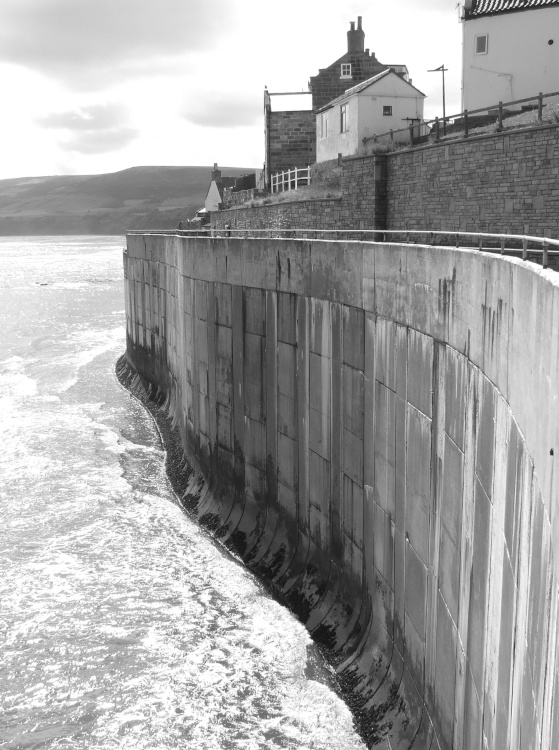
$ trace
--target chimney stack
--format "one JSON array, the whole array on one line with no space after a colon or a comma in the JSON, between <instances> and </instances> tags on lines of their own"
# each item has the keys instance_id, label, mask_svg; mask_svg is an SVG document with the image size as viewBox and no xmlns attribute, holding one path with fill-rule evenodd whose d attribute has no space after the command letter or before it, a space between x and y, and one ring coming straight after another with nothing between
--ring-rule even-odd
<instances>
[{"instance_id":1,"label":"chimney stack","mask_svg":"<svg viewBox=\"0 0 559 750\"><path fill-rule=\"evenodd\" d=\"M357 26L357 30L355 27L355 22L350 22L350 29L347 33L348 47L348 53L364 53L364 33L362 29L362 17L358 15Z\"/></svg>"},{"instance_id":2,"label":"chimney stack","mask_svg":"<svg viewBox=\"0 0 559 750\"><path fill-rule=\"evenodd\" d=\"M211 176L212 181L217 181L221 179L221 171L222 170L218 169L218 164L214 162L214 167Z\"/></svg>"}]
</instances>

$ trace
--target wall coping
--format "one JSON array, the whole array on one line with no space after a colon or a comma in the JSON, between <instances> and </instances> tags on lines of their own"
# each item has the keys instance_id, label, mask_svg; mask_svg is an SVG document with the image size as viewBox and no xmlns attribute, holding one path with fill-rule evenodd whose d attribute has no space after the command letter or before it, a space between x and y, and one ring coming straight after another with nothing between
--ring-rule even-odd
<instances>
[{"instance_id":1,"label":"wall coping","mask_svg":"<svg viewBox=\"0 0 559 750\"><path fill-rule=\"evenodd\" d=\"M492 133L485 133L477 135L471 135L464 139L464 137L446 141L441 140L437 143L431 143L411 148L407 148L389 152L369 154L359 154L343 157L342 162L363 159L373 159L379 157L392 157L404 154L411 154L426 150L487 139L496 138L533 132L559 128L559 123L555 124L540 125Z\"/></svg>"}]
</instances>

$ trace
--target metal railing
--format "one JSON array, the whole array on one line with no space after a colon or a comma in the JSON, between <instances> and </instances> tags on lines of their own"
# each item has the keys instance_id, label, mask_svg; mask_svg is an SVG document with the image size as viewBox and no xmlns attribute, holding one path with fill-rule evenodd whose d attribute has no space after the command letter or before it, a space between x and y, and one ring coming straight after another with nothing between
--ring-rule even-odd
<instances>
[{"instance_id":1,"label":"metal railing","mask_svg":"<svg viewBox=\"0 0 559 750\"><path fill-rule=\"evenodd\" d=\"M471 133L472 129L494 125L496 132L500 132L506 129L506 118L519 116L531 110L537 112L535 122L539 124L543 123L543 115L544 99L552 97L559 97L559 91L545 94L540 93L532 97L506 102L502 102L486 107L474 110L465 110L457 114L411 124L403 128L391 130L365 137L361 140L364 146L370 141L381 143L387 140L391 143L401 143L402 139L398 135L404 136L404 140L412 145L419 145L426 142L431 135L436 143L442 138L453 136L468 137ZM507 108L517 107L524 104L524 107L515 111Z\"/></svg>"},{"instance_id":2,"label":"metal railing","mask_svg":"<svg viewBox=\"0 0 559 750\"><path fill-rule=\"evenodd\" d=\"M311 178L310 166L303 168L296 168L271 175L271 191L274 193L297 189L302 186L306 186L310 184Z\"/></svg>"},{"instance_id":3,"label":"metal railing","mask_svg":"<svg viewBox=\"0 0 559 750\"><path fill-rule=\"evenodd\" d=\"M461 232L441 230L413 230L409 229L389 230L352 230L342 229L336 230L304 229L300 228L288 229L267 228L263 229L243 229L203 227L199 229L187 230L131 230L126 233L132 235L154 234L186 236L207 236L215 238L259 237L287 239L314 239L344 241L370 241L374 242L447 247L470 249L495 254L520 256L523 260L541 259L542 268L548 268L550 256L559 256L559 240L528 235L470 232Z\"/></svg>"}]
</instances>

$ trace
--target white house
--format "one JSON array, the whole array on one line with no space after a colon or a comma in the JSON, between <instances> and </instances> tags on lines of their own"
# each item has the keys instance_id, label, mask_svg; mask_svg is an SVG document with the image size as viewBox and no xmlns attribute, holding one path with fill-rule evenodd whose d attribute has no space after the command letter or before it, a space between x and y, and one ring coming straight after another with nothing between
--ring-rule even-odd
<instances>
[{"instance_id":1,"label":"white house","mask_svg":"<svg viewBox=\"0 0 559 750\"><path fill-rule=\"evenodd\" d=\"M214 167L211 173L211 181L205 201L205 211L212 212L218 211L223 200L223 192L225 187L234 187L236 177L222 177L221 171L218 167L217 163L214 163Z\"/></svg>"},{"instance_id":2,"label":"white house","mask_svg":"<svg viewBox=\"0 0 559 750\"><path fill-rule=\"evenodd\" d=\"M463 65L462 98L463 109L472 110L535 96L540 92L547 93L559 91L559 0L465 0L463 11Z\"/></svg>"},{"instance_id":3,"label":"white house","mask_svg":"<svg viewBox=\"0 0 559 750\"><path fill-rule=\"evenodd\" d=\"M396 131L422 121L425 95L392 69L388 69L352 87L317 111L316 117L317 135L317 163L336 158L340 153L344 156L356 154L363 147L363 139L392 130ZM395 134L394 139L400 142L409 142L409 130Z\"/></svg>"}]
</instances>

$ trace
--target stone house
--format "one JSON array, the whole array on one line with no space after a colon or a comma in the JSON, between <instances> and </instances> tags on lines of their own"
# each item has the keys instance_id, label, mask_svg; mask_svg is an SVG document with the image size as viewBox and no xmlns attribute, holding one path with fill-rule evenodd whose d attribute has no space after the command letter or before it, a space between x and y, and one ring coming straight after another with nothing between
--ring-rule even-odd
<instances>
[{"instance_id":1,"label":"stone house","mask_svg":"<svg viewBox=\"0 0 559 750\"><path fill-rule=\"evenodd\" d=\"M312 99L311 108L289 110L274 109L272 101L274 96L280 96L264 90L265 136L265 184L269 187L271 175L294 167L303 168L316 161L316 111L357 84L391 68L404 80L409 80L408 71L405 65L385 65L379 62L374 53L365 48L365 34L362 27L362 19L359 15L357 25L352 21L347 34L347 51L329 66L320 69L317 75L310 78L307 97L310 93Z\"/></svg>"},{"instance_id":2,"label":"stone house","mask_svg":"<svg viewBox=\"0 0 559 750\"><path fill-rule=\"evenodd\" d=\"M495 105L500 101L509 102L536 96L539 92L548 93L559 91L559 0L465 0L462 17L463 27L462 106L469 111Z\"/></svg>"}]
</instances>

